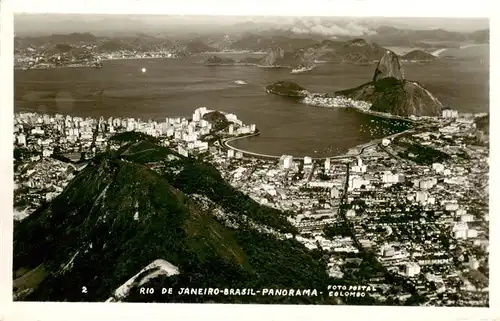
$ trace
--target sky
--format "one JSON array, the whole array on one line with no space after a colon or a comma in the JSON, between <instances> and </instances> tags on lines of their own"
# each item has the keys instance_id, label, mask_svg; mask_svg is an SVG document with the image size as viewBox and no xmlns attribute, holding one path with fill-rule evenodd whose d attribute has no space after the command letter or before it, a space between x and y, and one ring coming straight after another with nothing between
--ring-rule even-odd
<instances>
[{"instance_id":1,"label":"sky","mask_svg":"<svg viewBox=\"0 0 500 321\"><path fill-rule=\"evenodd\" d=\"M402 17L417 16L426 17L430 16L439 17L488 17L491 13L492 5L494 0L463 0L457 1L417 0L290 0L243 0L129 0L112 1L96 0L73 0L69 1L53 0L2 0L10 4L14 12L45 12L100 13L126 13L175 14L256 15L292 15L315 16L319 15L334 16L397 16Z\"/></svg>"}]
</instances>

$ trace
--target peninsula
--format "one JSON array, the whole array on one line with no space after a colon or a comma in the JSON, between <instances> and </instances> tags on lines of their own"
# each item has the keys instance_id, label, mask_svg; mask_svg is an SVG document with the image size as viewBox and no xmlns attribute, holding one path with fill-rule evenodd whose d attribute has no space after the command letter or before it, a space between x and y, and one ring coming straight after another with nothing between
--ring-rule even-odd
<instances>
[{"instance_id":1,"label":"peninsula","mask_svg":"<svg viewBox=\"0 0 500 321\"><path fill-rule=\"evenodd\" d=\"M333 97L327 94L310 93L304 88L292 82L281 81L267 86L266 92L291 97L302 97L305 104L324 107L354 107L364 112L368 112L383 116L407 118L414 116L441 116L443 106L440 101L429 92L424 86L417 82L405 79L403 69L398 56L393 52L388 50L378 63L373 76L373 80L354 88L335 92Z\"/></svg>"}]
</instances>

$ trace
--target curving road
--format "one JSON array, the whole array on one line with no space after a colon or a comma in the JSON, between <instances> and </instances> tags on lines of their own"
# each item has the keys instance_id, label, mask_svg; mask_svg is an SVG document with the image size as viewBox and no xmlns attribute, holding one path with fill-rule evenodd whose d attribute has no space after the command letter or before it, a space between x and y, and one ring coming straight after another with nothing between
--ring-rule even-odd
<instances>
[{"instance_id":1,"label":"curving road","mask_svg":"<svg viewBox=\"0 0 500 321\"><path fill-rule=\"evenodd\" d=\"M365 144L359 145L354 147L360 151L357 153L339 155L328 157L311 158L314 160L324 160L328 158L333 159L343 159L354 158L362 154L366 148L376 145L380 144L383 139L390 139L412 132L421 127L420 125L419 127L413 128L394 134L381 138L373 140ZM254 133L248 135L236 137L229 138L222 140L221 144L225 147L241 153L245 155L261 158L280 159L281 156L258 153L244 150L235 147L229 144L230 142L255 136L259 135L259 133Z\"/></svg>"}]
</instances>

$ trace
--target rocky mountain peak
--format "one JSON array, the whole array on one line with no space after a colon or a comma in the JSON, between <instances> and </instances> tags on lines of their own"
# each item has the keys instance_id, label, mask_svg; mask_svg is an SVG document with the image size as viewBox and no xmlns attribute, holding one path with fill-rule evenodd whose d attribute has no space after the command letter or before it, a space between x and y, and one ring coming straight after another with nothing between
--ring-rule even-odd
<instances>
[{"instance_id":1,"label":"rocky mountain peak","mask_svg":"<svg viewBox=\"0 0 500 321\"><path fill-rule=\"evenodd\" d=\"M387 50L386 52L377 65L373 78L374 83L375 82L382 79L391 77L400 80L404 80L403 68L398 57L393 51Z\"/></svg>"}]
</instances>

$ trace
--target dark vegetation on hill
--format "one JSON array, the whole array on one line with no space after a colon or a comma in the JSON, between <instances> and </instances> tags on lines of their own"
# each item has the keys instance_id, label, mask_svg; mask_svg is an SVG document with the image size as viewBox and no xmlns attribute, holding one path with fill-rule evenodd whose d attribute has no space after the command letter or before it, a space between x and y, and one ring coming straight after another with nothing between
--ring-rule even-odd
<instances>
[{"instance_id":1,"label":"dark vegetation on hill","mask_svg":"<svg viewBox=\"0 0 500 321\"><path fill-rule=\"evenodd\" d=\"M370 64L374 61L381 59L386 51L386 49L373 42L370 42L364 39L358 38L346 41L340 41L326 40L318 44L311 46L306 49L314 55L314 59L322 61L328 61L355 64Z\"/></svg>"},{"instance_id":2,"label":"dark vegetation on hill","mask_svg":"<svg viewBox=\"0 0 500 321\"><path fill-rule=\"evenodd\" d=\"M253 64L258 65L261 60L261 58L255 57L246 57L242 59L238 62L241 63Z\"/></svg>"},{"instance_id":3,"label":"dark vegetation on hill","mask_svg":"<svg viewBox=\"0 0 500 321\"><path fill-rule=\"evenodd\" d=\"M121 143L130 143L142 141L147 141L153 143L157 143L158 139L154 137L140 132L131 131L127 132L124 132L113 135L109 140Z\"/></svg>"},{"instance_id":4,"label":"dark vegetation on hill","mask_svg":"<svg viewBox=\"0 0 500 321\"><path fill-rule=\"evenodd\" d=\"M202 119L211 123L213 127L212 126L213 131L218 131L223 130L228 127L231 123L224 114L218 111L212 111L203 115Z\"/></svg>"},{"instance_id":5,"label":"dark vegetation on hill","mask_svg":"<svg viewBox=\"0 0 500 321\"><path fill-rule=\"evenodd\" d=\"M488 113L487 115L480 117L475 120L476 126L477 129L486 133L489 134L490 120L490 116Z\"/></svg>"},{"instance_id":6,"label":"dark vegetation on hill","mask_svg":"<svg viewBox=\"0 0 500 321\"><path fill-rule=\"evenodd\" d=\"M205 64L210 65L215 65L234 64L235 62L235 60L231 58L225 58L213 55L211 55L205 60Z\"/></svg>"},{"instance_id":7,"label":"dark vegetation on hill","mask_svg":"<svg viewBox=\"0 0 500 321\"><path fill-rule=\"evenodd\" d=\"M405 150L398 153L400 157L411 160L420 165L431 165L437 162L437 163L444 162L450 159L451 157L450 155L444 152L438 150L431 147L422 145L417 143L408 143L399 141L401 142L396 143Z\"/></svg>"},{"instance_id":8,"label":"dark vegetation on hill","mask_svg":"<svg viewBox=\"0 0 500 321\"><path fill-rule=\"evenodd\" d=\"M272 84L266 86L266 90L267 92L279 95L291 97L303 97L307 96L306 89L300 86L295 83L288 81L279 81Z\"/></svg>"},{"instance_id":9,"label":"dark vegetation on hill","mask_svg":"<svg viewBox=\"0 0 500 321\"><path fill-rule=\"evenodd\" d=\"M407 53L401 57L401 59L406 60L424 61L428 61L437 59L437 57L427 52L420 50L414 50L412 51Z\"/></svg>"},{"instance_id":10,"label":"dark vegetation on hill","mask_svg":"<svg viewBox=\"0 0 500 321\"><path fill-rule=\"evenodd\" d=\"M209 164L181 157L167 149L156 145L151 140L141 140L128 137L128 141L119 151L100 154L71 182L59 196L16 225L14 233L14 270L42 268L47 273L36 290L24 299L42 301L98 301L107 299L116 288L154 260L164 259L179 267L181 274L170 279L159 278L151 281L186 287L191 286L215 287L324 288L329 283L322 259L293 240L280 241L269 235L260 234L241 221L241 228L236 230L228 228L214 218L210 212L201 208L189 195L193 193L203 195L237 217L245 215L254 222L285 232L296 232L285 218L286 213L260 205L225 182L215 168ZM270 297L217 297L226 302L267 302L300 303L325 302L327 298L311 299L304 297L281 299ZM157 173L143 165L162 158L167 166L165 173ZM192 296L172 299L184 302L208 301L214 298ZM89 291L82 296L83 285ZM175 157L168 161L169 155Z\"/></svg>"},{"instance_id":11,"label":"dark vegetation on hill","mask_svg":"<svg viewBox=\"0 0 500 321\"><path fill-rule=\"evenodd\" d=\"M217 49L210 46L199 39L196 39L191 41L186 44L186 52L193 54L196 54L208 52L214 52L218 51Z\"/></svg>"},{"instance_id":12,"label":"dark vegetation on hill","mask_svg":"<svg viewBox=\"0 0 500 321\"><path fill-rule=\"evenodd\" d=\"M249 33L243 35L237 40L231 43L230 48L237 50L247 50L255 52L266 51L270 48L274 48L278 47L291 52L317 43L317 39L310 37L293 37L281 35L273 35L269 36Z\"/></svg>"}]
</instances>

